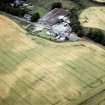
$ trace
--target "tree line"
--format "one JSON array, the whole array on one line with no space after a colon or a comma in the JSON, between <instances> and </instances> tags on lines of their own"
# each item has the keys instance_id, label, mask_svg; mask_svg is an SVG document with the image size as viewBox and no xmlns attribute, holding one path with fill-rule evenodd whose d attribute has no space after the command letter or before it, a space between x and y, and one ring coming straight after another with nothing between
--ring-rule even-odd
<instances>
[{"instance_id":1,"label":"tree line","mask_svg":"<svg viewBox=\"0 0 105 105\"><path fill-rule=\"evenodd\" d=\"M0 10L3 11L4 11L11 14L22 17L23 15L24 17L24 13L25 15L28 11L28 9L24 8L22 8L19 6L16 7L11 5L12 2L13 4L15 0L0 0Z\"/></svg>"}]
</instances>

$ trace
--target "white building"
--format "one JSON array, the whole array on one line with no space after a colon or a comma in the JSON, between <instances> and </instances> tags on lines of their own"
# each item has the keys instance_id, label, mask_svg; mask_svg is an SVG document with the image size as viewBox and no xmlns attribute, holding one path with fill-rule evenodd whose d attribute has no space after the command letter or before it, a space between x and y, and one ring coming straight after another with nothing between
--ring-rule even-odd
<instances>
[{"instance_id":1,"label":"white building","mask_svg":"<svg viewBox=\"0 0 105 105\"><path fill-rule=\"evenodd\" d=\"M71 27L69 26L70 25L64 22L60 23L58 23L52 26L52 31L57 34L63 34L68 32L68 33L72 31Z\"/></svg>"}]
</instances>

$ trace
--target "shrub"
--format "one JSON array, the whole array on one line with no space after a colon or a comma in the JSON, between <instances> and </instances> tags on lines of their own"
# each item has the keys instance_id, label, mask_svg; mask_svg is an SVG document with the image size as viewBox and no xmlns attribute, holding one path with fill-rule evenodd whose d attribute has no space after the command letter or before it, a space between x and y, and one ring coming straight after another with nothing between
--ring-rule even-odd
<instances>
[{"instance_id":1,"label":"shrub","mask_svg":"<svg viewBox=\"0 0 105 105\"><path fill-rule=\"evenodd\" d=\"M82 37L83 35L82 27L81 26L78 15L78 11L77 13L78 10L74 8L73 7L70 11L70 22L71 20L70 26L72 27L72 31L77 33L78 35L78 36Z\"/></svg>"},{"instance_id":2,"label":"shrub","mask_svg":"<svg viewBox=\"0 0 105 105\"><path fill-rule=\"evenodd\" d=\"M11 5L7 3L5 4L6 3L1 3L0 6L0 10L17 16L23 17L25 13L26 14L28 12L27 9L19 7L16 8L12 7L11 6Z\"/></svg>"},{"instance_id":3,"label":"shrub","mask_svg":"<svg viewBox=\"0 0 105 105\"><path fill-rule=\"evenodd\" d=\"M105 36L103 32L101 31L103 30L96 29L92 28L94 29L90 29L88 30L89 32L86 36L92 40L94 41L102 44L105 45Z\"/></svg>"},{"instance_id":4,"label":"shrub","mask_svg":"<svg viewBox=\"0 0 105 105\"><path fill-rule=\"evenodd\" d=\"M37 13L34 13L31 18L32 23L33 22L37 22L40 17L40 15L37 11Z\"/></svg>"},{"instance_id":5,"label":"shrub","mask_svg":"<svg viewBox=\"0 0 105 105\"><path fill-rule=\"evenodd\" d=\"M54 2L52 5L51 9L60 8L62 8L63 7L61 2Z\"/></svg>"}]
</instances>

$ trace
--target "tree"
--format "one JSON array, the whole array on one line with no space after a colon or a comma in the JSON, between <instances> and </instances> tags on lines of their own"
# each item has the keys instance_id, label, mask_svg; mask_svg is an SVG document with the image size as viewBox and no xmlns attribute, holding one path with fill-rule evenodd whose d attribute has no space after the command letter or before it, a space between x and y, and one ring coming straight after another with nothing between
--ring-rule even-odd
<instances>
[{"instance_id":1,"label":"tree","mask_svg":"<svg viewBox=\"0 0 105 105\"><path fill-rule=\"evenodd\" d=\"M60 8L62 8L63 7L61 2L54 2L52 5L51 9Z\"/></svg>"},{"instance_id":2,"label":"tree","mask_svg":"<svg viewBox=\"0 0 105 105\"><path fill-rule=\"evenodd\" d=\"M0 0L0 3L12 3L16 0Z\"/></svg>"},{"instance_id":3,"label":"tree","mask_svg":"<svg viewBox=\"0 0 105 105\"><path fill-rule=\"evenodd\" d=\"M77 33L78 35L78 36L82 37L83 35L83 31L79 20L78 11L77 13L78 9L73 8L71 9L70 9L69 13L70 11L70 16L69 17L71 22L70 25L72 27L72 31Z\"/></svg>"},{"instance_id":4,"label":"tree","mask_svg":"<svg viewBox=\"0 0 105 105\"><path fill-rule=\"evenodd\" d=\"M28 9L25 7L20 7L22 6L16 7L14 7L10 5L10 4L14 2L16 0L0 0L0 10L4 11L11 14L22 17L24 16L24 14L28 13L29 9ZM24 1L25 1L26 0L24 0Z\"/></svg>"},{"instance_id":5,"label":"tree","mask_svg":"<svg viewBox=\"0 0 105 105\"><path fill-rule=\"evenodd\" d=\"M40 17L40 14L37 12L33 14L31 18L32 23L33 22L37 22Z\"/></svg>"}]
</instances>

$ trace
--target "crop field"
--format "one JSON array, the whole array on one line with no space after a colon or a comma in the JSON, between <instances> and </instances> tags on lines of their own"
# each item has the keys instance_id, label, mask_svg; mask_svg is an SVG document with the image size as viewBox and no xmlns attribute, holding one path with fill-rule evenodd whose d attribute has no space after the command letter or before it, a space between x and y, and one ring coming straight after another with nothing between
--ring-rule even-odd
<instances>
[{"instance_id":1,"label":"crop field","mask_svg":"<svg viewBox=\"0 0 105 105\"><path fill-rule=\"evenodd\" d=\"M100 3L105 3L105 0L94 0L92 1L96 1Z\"/></svg>"},{"instance_id":2,"label":"crop field","mask_svg":"<svg viewBox=\"0 0 105 105\"><path fill-rule=\"evenodd\" d=\"M105 7L101 6L98 6L94 7L90 7L86 9L82 12L81 11L80 17L80 21L83 27L93 29L97 29L101 30L104 34L105 36L105 20L104 22L105 16Z\"/></svg>"},{"instance_id":3,"label":"crop field","mask_svg":"<svg viewBox=\"0 0 105 105\"><path fill-rule=\"evenodd\" d=\"M30 37L30 35L22 29L14 22L5 16L0 15L0 105L79 105L93 105L92 103L97 99L97 104L95 101L94 105L104 105L105 95L104 88L105 90L105 50L102 46L92 42L88 41L69 42L61 43L56 43L52 42L36 37Z\"/></svg>"}]
</instances>

